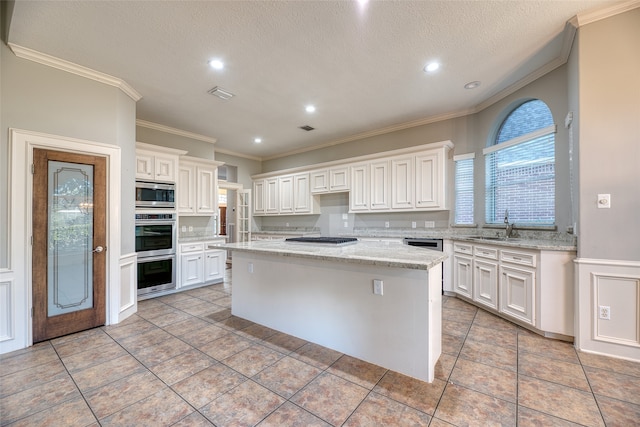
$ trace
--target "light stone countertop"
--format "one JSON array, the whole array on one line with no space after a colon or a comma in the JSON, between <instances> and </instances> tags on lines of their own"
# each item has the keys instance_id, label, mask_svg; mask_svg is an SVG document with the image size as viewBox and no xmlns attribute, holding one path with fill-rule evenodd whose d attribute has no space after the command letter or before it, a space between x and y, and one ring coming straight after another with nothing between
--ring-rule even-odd
<instances>
[{"instance_id":1,"label":"light stone countertop","mask_svg":"<svg viewBox=\"0 0 640 427\"><path fill-rule=\"evenodd\" d=\"M320 260L335 261L356 264L371 265L394 268L401 268L423 270L427 270L443 262L449 256L444 253L392 242L361 242L339 246L328 244L320 244L277 241L257 241L220 245L221 248L235 251L282 256L296 257Z\"/></svg>"},{"instance_id":2,"label":"light stone countertop","mask_svg":"<svg viewBox=\"0 0 640 427\"><path fill-rule=\"evenodd\" d=\"M540 250L561 251L576 251L576 245L571 244L564 242L560 242L556 240L534 239L519 238L499 239L491 239L472 237L457 236L452 238L452 240L484 245L496 245L506 247L504 246L516 248Z\"/></svg>"},{"instance_id":3,"label":"light stone countertop","mask_svg":"<svg viewBox=\"0 0 640 427\"><path fill-rule=\"evenodd\" d=\"M178 237L178 244L185 243L202 242L222 240L222 241L226 240L226 236L189 236L187 237Z\"/></svg>"}]
</instances>

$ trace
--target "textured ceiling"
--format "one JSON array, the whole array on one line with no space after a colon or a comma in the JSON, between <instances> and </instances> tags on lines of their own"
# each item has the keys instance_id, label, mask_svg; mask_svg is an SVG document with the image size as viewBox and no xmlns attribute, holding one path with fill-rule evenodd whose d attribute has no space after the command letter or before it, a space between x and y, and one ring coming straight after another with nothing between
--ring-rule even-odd
<instances>
[{"instance_id":1,"label":"textured ceiling","mask_svg":"<svg viewBox=\"0 0 640 427\"><path fill-rule=\"evenodd\" d=\"M123 79L144 97L137 103L137 118L217 139L217 148L253 156L268 157L343 140L369 132L471 111L497 94L560 57L565 23L577 14L617 3L610 1L515 0L481 1L372 1L363 7L356 1L21 1L15 2L7 41ZM226 102L206 93L216 85L237 95ZM215 56L225 60L226 68L221 71L212 70L206 62ZM426 74L421 69L432 59L443 64L436 73ZM477 80L483 83L476 90L464 90L464 84ZM314 104L318 110L312 115L303 110L306 104ZM308 133L297 127L309 124L317 129ZM252 143L257 135L263 138L263 144Z\"/></svg>"}]
</instances>

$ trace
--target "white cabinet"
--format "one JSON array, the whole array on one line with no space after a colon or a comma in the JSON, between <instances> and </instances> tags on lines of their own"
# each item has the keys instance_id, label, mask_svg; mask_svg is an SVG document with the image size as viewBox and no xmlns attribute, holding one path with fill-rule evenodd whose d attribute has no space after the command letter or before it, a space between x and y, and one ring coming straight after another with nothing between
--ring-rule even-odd
<instances>
[{"instance_id":1,"label":"white cabinet","mask_svg":"<svg viewBox=\"0 0 640 427\"><path fill-rule=\"evenodd\" d=\"M178 284L178 288L219 282L223 281L226 261L226 251L221 249L209 249L209 246L223 241L219 241L188 243L180 244L179 249L180 266Z\"/></svg>"},{"instance_id":2,"label":"white cabinet","mask_svg":"<svg viewBox=\"0 0 640 427\"><path fill-rule=\"evenodd\" d=\"M329 168L329 192L341 192L348 191L350 187L349 170L349 166L344 166L340 167Z\"/></svg>"},{"instance_id":3,"label":"white cabinet","mask_svg":"<svg viewBox=\"0 0 640 427\"><path fill-rule=\"evenodd\" d=\"M415 198L414 191L415 185L414 157L405 157L401 158L396 158L391 160L391 205L392 209L413 209L415 206L414 202Z\"/></svg>"},{"instance_id":4,"label":"white cabinet","mask_svg":"<svg viewBox=\"0 0 640 427\"><path fill-rule=\"evenodd\" d=\"M264 192L265 206L265 214L278 214L280 210L279 199L279 181L278 177L266 179L264 184L265 188Z\"/></svg>"},{"instance_id":5,"label":"white cabinet","mask_svg":"<svg viewBox=\"0 0 640 427\"><path fill-rule=\"evenodd\" d=\"M237 222L235 242L246 242L251 241L251 190L236 190L236 206L237 212L236 216Z\"/></svg>"},{"instance_id":6,"label":"white cabinet","mask_svg":"<svg viewBox=\"0 0 640 427\"><path fill-rule=\"evenodd\" d=\"M369 211L369 192L370 188L369 167L369 163L364 164L359 164L351 166L351 189L349 198L350 202L350 211L354 212L361 211Z\"/></svg>"},{"instance_id":7,"label":"white cabinet","mask_svg":"<svg viewBox=\"0 0 640 427\"><path fill-rule=\"evenodd\" d=\"M177 187L178 211L180 215L213 215L217 213L217 167L223 163L213 161L184 156L180 161Z\"/></svg>"},{"instance_id":8,"label":"white cabinet","mask_svg":"<svg viewBox=\"0 0 640 427\"><path fill-rule=\"evenodd\" d=\"M416 196L416 207L419 209L447 209L446 197L445 181L446 177L445 168L445 150L437 150L433 152L415 156Z\"/></svg>"},{"instance_id":9,"label":"white cabinet","mask_svg":"<svg viewBox=\"0 0 640 427\"><path fill-rule=\"evenodd\" d=\"M253 211L255 215L262 215L266 213L265 194L265 179L260 179L253 182L253 196L254 198Z\"/></svg>"},{"instance_id":10,"label":"white cabinet","mask_svg":"<svg viewBox=\"0 0 640 427\"><path fill-rule=\"evenodd\" d=\"M278 183L277 183L279 194L278 193L279 205L278 214L294 213L294 188L293 184L294 180L292 175L287 175L278 177Z\"/></svg>"},{"instance_id":11,"label":"white cabinet","mask_svg":"<svg viewBox=\"0 0 640 427\"><path fill-rule=\"evenodd\" d=\"M454 274L454 291L459 294L472 299L473 279L473 259L469 256L455 253L453 258Z\"/></svg>"},{"instance_id":12,"label":"white cabinet","mask_svg":"<svg viewBox=\"0 0 640 427\"><path fill-rule=\"evenodd\" d=\"M474 253L473 294L473 300L478 303L494 309L498 309L498 263L497 259L498 251L496 248L490 248L479 246L474 246Z\"/></svg>"},{"instance_id":13,"label":"white cabinet","mask_svg":"<svg viewBox=\"0 0 640 427\"><path fill-rule=\"evenodd\" d=\"M534 292L535 276L535 269L519 268L513 267L509 265L501 265L500 292L500 312L511 316L529 324L535 325L534 312L534 302L535 296Z\"/></svg>"},{"instance_id":14,"label":"white cabinet","mask_svg":"<svg viewBox=\"0 0 640 427\"><path fill-rule=\"evenodd\" d=\"M326 168L322 170L312 171L310 173L310 194L320 194L329 192L329 172Z\"/></svg>"},{"instance_id":15,"label":"white cabinet","mask_svg":"<svg viewBox=\"0 0 640 427\"><path fill-rule=\"evenodd\" d=\"M135 176L137 180L148 181L176 182L176 173L179 156L186 154L186 151L157 146L150 144L140 143L136 143L136 171Z\"/></svg>"},{"instance_id":16,"label":"white cabinet","mask_svg":"<svg viewBox=\"0 0 640 427\"><path fill-rule=\"evenodd\" d=\"M315 210L313 202L314 200L310 192L310 173L301 173L293 176L293 199L294 203L293 208L294 213L300 214L303 213L311 213Z\"/></svg>"},{"instance_id":17,"label":"white cabinet","mask_svg":"<svg viewBox=\"0 0 640 427\"><path fill-rule=\"evenodd\" d=\"M253 212L255 216L270 215L287 215L310 214L318 212L317 202L313 197L310 191L311 179L312 174L308 172L283 175L275 177L259 179L253 181L254 199L255 197Z\"/></svg>"},{"instance_id":18,"label":"white cabinet","mask_svg":"<svg viewBox=\"0 0 640 427\"><path fill-rule=\"evenodd\" d=\"M389 163L388 160L373 161L369 164L370 176L370 200L369 207L371 211L385 210L389 210L391 206Z\"/></svg>"}]
</instances>

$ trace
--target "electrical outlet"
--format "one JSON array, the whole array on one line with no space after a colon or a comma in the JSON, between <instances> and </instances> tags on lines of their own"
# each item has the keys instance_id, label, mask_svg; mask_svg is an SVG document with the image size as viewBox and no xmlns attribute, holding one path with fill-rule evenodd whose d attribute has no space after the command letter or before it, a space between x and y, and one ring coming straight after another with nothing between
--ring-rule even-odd
<instances>
[{"instance_id":1,"label":"electrical outlet","mask_svg":"<svg viewBox=\"0 0 640 427\"><path fill-rule=\"evenodd\" d=\"M375 279L373 281L373 291L375 295L383 295L383 280Z\"/></svg>"},{"instance_id":2,"label":"electrical outlet","mask_svg":"<svg viewBox=\"0 0 640 427\"><path fill-rule=\"evenodd\" d=\"M346 220L344 223L344 228L348 228L348 223Z\"/></svg>"},{"instance_id":3,"label":"electrical outlet","mask_svg":"<svg viewBox=\"0 0 640 427\"><path fill-rule=\"evenodd\" d=\"M606 320L610 320L610 306L599 306L599 319Z\"/></svg>"},{"instance_id":4,"label":"electrical outlet","mask_svg":"<svg viewBox=\"0 0 640 427\"><path fill-rule=\"evenodd\" d=\"M411 226L411 228L415 229L417 225L418 224L414 221L412 221Z\"/></svg>"},{"instance_id":5,"label":"electrical outlet","mask_svg":"<svg viewBox=\"0 0 640 427\"><path fill-rule=\"evenodd\" d=\"M182 226L181 229L181 230L184 234L187 230L187 227L186 226Z\"/></svg>"},{"instance_id":6,"label":"electrical outlet","mask_svg":"<svg viewBox=\"0 0 640 427\"><path fill-rule=\"evenodd\" d=\"M189 232L193 232L193 226L189 226L188 229Z\"/></svg>"},{"instance_id":7,"label":"electrical outlet","mask_svg":"<svg viewBox=\"0 0 640 427\"><path fill-rule=\"evenodd\" d=\"M287 221L286 226L287 227L289 227L289 223Z\"/></svg>"},{"instance_id":8,"label":"electrical outlet","mask_svg":"<svg viewBox=\"0 0 640 427\"><path fill-rule=\"evenodd\" d=\"M249 273L253 273L254 271L254 267L253 263L249 262L251 263L248 263L248 271Z\"/></svg>"},{"instance_id":9,"label":"electrical outlet","mask_svg":"<svg viewBox=\"0 0 640 427\"><path fill-rule=\"evenodd\" d=\"M342 215L342 219L344 220L348 220L348 215L347 213L343 213Z\"/></svg>"},{"instance_id":10,"label":"electrical outlet","mask_svg":"<svg viewBox=\"0 0 640 427\"><path fill-rule=\"evenodd\" d=\"M390 223L391 222L387 221L385 223L385 228L389 228L390 227Z\"/></svg>"}]
</instances>

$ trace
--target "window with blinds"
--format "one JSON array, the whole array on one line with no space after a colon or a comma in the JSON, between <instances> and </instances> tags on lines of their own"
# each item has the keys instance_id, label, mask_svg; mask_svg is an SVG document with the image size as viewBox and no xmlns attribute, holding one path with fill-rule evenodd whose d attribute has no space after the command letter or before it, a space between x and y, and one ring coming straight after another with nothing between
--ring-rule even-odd
<instances>
[{"instance_id":1,"label":"window with blinds","mask_svg":"<svg viewBox=\"0 0 640 427\"><path fill-rule=\"evenodd\" d=\"M454 156L455 168L455 217L454 221L456 225L469 225L474 224L474 182L473 178L474 162L474 153L464 155Z\"/></svg>"},{"instance_id":2,"label":"window with blinds","mask_svg":"<svg viewBox=\"0 0 640 427\"><path fill-rule=\"evenodd\" d=\"M484 150L486 166L486 191L485 196L486 224L495 224L504 223L505 211L509 211L509 221L513 223L535 225L551 225L555 223L555 126L549 109L542 101L536 100L525 103L513 112L505 121L496 139L496 144ZM515 137L508 140L505 136L505 132Z\"/></svg>"}]
</instances>

